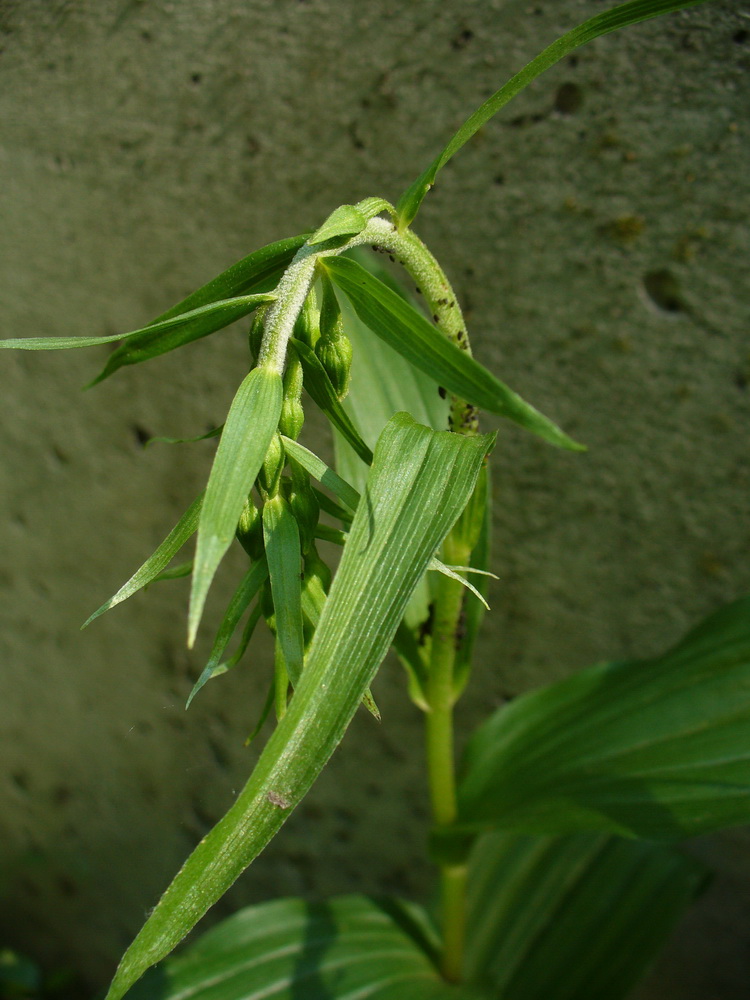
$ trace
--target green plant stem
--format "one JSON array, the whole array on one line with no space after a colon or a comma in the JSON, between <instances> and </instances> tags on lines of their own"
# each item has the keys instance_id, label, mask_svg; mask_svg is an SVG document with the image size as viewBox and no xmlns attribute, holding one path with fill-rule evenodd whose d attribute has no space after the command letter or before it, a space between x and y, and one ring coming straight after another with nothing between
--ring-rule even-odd
<instances>
[{"instance_id":1,"label":"green plant stem","mask_svg":"<svg viewBox=\"0 0 750 1000\"><path fill-rule=\"evenodd\" d=\"M427 765L433 819L437 826L449 825L457 815L453 725L454 687L454 671L464 588L456 581L442 575L439 580L433 621L432 642L427 691L429 710L426 715ZM440 869L441 891L441 918L443 945L440 970L448 981L460 982L464 950L466 866L444 865ZM444 545L443 556L451 561L464 554L450 537Z\"/></svg>"}]
</instances>

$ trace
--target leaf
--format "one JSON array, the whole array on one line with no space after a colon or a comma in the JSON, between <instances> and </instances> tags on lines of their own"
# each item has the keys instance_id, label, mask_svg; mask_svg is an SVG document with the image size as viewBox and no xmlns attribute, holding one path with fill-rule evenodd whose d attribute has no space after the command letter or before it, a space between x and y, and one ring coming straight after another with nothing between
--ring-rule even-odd
<instances>
[{"instance_id":1,"label":"leaf","mask_svg":"<svg viewBox=\"0 0 750 1000\"><path fill-rule=\"evenodd\" d=\"M282 378L277 372L256 367L246 376L232 402L210 473L200 517L190 602L188 644L192 646L210 585L216 570L231 542L246 498L259 472L280 417L282 401Z\"/></svg>"},{"instance_id":2,"label":"leaf","mask_svg":"<svg viewBox=\"0 0 750 1000\"><path fill-rule=\"evenodd\" d=\"M117 592L88 618L80 628L85 628L100 615L128 598L160 576L177 553L197 529L204 494L202 492L193 502L177 524L149 558Z\"/></svg>"},{"instance_id":3,"label":"leaf","mask_svg":"<svg viewBox=\"0 0 750 1000\"><path fill-rule=\"evenodd\" d=\"M356 511L360 496L357 491L331 469L315 454L297 442L282 435L282 442L288 456L298 462L310 475L336 495L352 512Z\"/></svg>"},{"instance_id":4,"label":"leaf","mask_svg":"<svg viewBox=\"0 0 750 1000\"><path fill-rule=\"evenodd\" d=\"M304 648L301 596L301 556L298 526L287 501L279 495L266 501L263 507L263 534L275 614L277 639L280 643L289 676L293 686L297 686L303 668Z\"/></svg>"},{"instance_id":5,"label":"leaf","mask_svg":"<svg viewBox=\"0 0 750 1000\"><path fill-rule=\"evenodd\" d=\"M308 245L316 245L336 237L343 236L350 237L358 235L367 225L368 219L355 205L343 205L336 208L308 240Z\"/></svg>"},{"instance_id":6,"label":"leaf","mask_svg":"<svg viewBox=\"0 0 750 1000\"><path fill-rule=\"evenodd\" d=\"M336 392L322 364L313 351L306 344L292 337L290 342L298 354L303 370L304 387L312 399L326 415L336 429L340 432L366 465L372 464L372 452L365 443L338 399Z\"/></svg>"},{"instance_id":7,"label":"leaf","mask_svg":"<svg viewBox=\"0 0 750 1000\"><path fill-rule=\"evenodd\" d=\"M417 936L419 924L428 922L424 912L395 900L378 901L364 896L343 896L320 902L309 902L299 899L283 899L248 907L224 921L149 976L128 996L135 1000L248 1000L345 1000L370 997L379 1000L473 1000L477 993L444 983Z\"/></svg>"},{"instance_id":8,"label":"leaf","mask_svg":"<svg viewBox=\"0 0 750 1000\"><path fill-rule=\"evenodd\" d=\"M646 971L684 911L706 884L706 872L696 861L652 844L600 835L537 838L495 833L482 836L470 857L465 968L466 981L482 986L497 1000L623 1000Z\"/></svg>"},{"instance_id":9,"label":"leaf","mask_svg":"<svg viewBox=\"0 0 750 1000\"><path fill-rule=\"evenodd\" d=\"M124 956L106 998L118 1000L149 966L163 958L187 933L271 839L312 784L341 739L392 640L410 595L435 551L468 501L485 455L494 442L494 435L469 438L445 432L437 433L415 423L407 414L395 415L380 437L364 497L359 505L299 683L285 715L271 735L252 776L227 814L194 850Z\"/></svg>"},{"instance_id":10,"label":"leaf","mask_svg":"<svg viewBox=\"0 0 750 1000\"><path fill-rule=\"evenodd\" d=\"M183 578L191 575L193 566L193 561L189 560L173 567L169 567L157 575L152 582L159 582Z\"/></svg>"},{"instance_id":11,"label":"leaf","mask_svg":"<svg viewBox=\"0 0 750 1000\"><path fill-rule=\"evenodd\" d=\"M350 258L328 257L322 262L334 281L349 298L362 322L413 365L455 395L479 407L507 418L555 445L573 450L585 450L552 422L523 400L466 352L447 339L441 332L397 294Z\"/></svg>"},{"instance_id":12,"label":"leaf","mask_svg":"<svg viewBox=\"0 0 750 1000\"><path fill-rule=\"evenodd\" d=\"M245 575L232 597L215 637L207 664L193 688L187 700L186 709L190 707L191 702L208 680L220 673L226 672L226 666L222 671L220 662L240 620L268 575L269 570L265 557L253 563Z\"/></svg>"},{"instance_id":13,"label":"leaf","mask_svg":"<svg viewBox=\"0 0 750 1000\"><path fill-rule=\"evenodd\" d=\"M399 229L407 226L413 221L425 196L434 183L437 173L468 140L508 102L542 73L577 48L602 35L657 16L701 4L707 0L634 0L597 15L565 34L546 48L477 109L455 134L445 148L399 199L397 206Z\"/></svg>"},{"instance_id":14,"label":"leaf","mask_svg":"<svg viewBox=\"0 0 750 1000\"><path fill-rule=\"evenodd\" d=\"M152 437L146 441L145 447L149 447L157 443L172 444L193 443L219 436L220 436L223 430L223 424L218 427L213 428L207 432L194 436L182 438L175 438L162 436Z\"/></svg>"},{"instance_id":15,"label":"leaf","mask_svg":"<svg viewBox=\"0 0 750 1000\"><path fill-rule=\"evenodd\" d=\"M600 830L652 839L683 838L750 821L750 597L718 610L665 655L652 659L599 665L516 700L492 716L469 741L459 793L459 823L472 829L491 826L528 833Z\"/></svg>"},{"instance_id":16,"label":"leaf","mask_svg":"<svg viewBox=\"0 0 750 1000\"><path fill-rule=\"evenodd\" d=\"M154 320L151 326L212 303L242 295L265 292L274 287L283 272L306 241L306 234L272 243L245 257ZM100 382L121 367L142 361L218 330L200 319L182 328L179 343L177 334L169 341L156 336L147 328L140 338L134 338L110 355L103 370L91 384ZM225 325L241 317L237 315L233 319L225 317Z\"/></svg>"}]
</instances>

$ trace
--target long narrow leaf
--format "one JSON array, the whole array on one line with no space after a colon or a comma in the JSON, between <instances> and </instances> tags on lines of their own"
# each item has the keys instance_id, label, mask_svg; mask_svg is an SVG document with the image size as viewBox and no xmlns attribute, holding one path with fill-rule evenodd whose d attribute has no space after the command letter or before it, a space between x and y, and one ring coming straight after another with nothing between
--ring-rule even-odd
<instances>
[{"instance_id":1,"label":"long narrow leaf","mask_svg":"<svg viewBox=\"0 0 750 1000\"><path fill-rule=\"evenodd\" d=\"M470 355L451 342L434 326L400 296L351 259L340 257L325 258L325 266L334 281L347 295L361 320L378 336L416 367L457 396L481 408L509 419L554 445L574 450L583 450L581 446L493 375Z\"/></svg>"},{"instance_id":2,"label":"long narrow leaf","mask_svg":"<svg viewBox=\"0 0 750 1000\"><path fill-rule=\"evenodd\" d=\"M288 455L295 460L314 478L333 492L352 512L356 511L360 496L358 492L336 473L321 459L308 449L298 443L282 435L282 441Z\"/></svg>"},{"instance_id":3,"label":"long narrow leaf","mask_svg":"<svg viewBox=\"0 0 750 1000\"><path fill-rule=\"evenodd\" d=\"M692 859L652 844L601 835L538 838L491 833L481 838L470 858L465 974L468 982L484 986L495 1000L623 1000L643 975L684 910L706 883L706 871Z\"/></svg>"},{"instance_id":4,"label":"long narrow leaf","mask_svg":"<svg viewBox=\"0 0 750 1000\"><path fill-rule=\"evenodd\" d=\"M189 645L193 643L211 581L222 558L231 543L244 502L260 470L269 445L277 427L282 405L282 380L278 373L256 367L243 381L231 405L210 474L199 522L189 613Z\"/></svg>"},{"instance_id":5,"label":"long narrow leaf","mask_svg":"<svg viewBox=\"0 0 750 1000\"><path fill-rule=\"evenodd\" d=\"M490 718L469 742L459 794L460 822L471 829L492 826L528 833L598 830L653 839L683 838L750 821L750 597L717 611L668 653L654 659L599 665L513 702Z\"/></svg>"},{"instance_id":6,"label":"long narrow leaf","mask_svg":"<svg viewBox=\"0 0 750 1000\"><path fill-rule=\"evenodd\" d=\"M577 48L600 36L630 25L661 15L701 4L707 0L634 0L597 15L568 32L545 49L475 111L454 135L446 147L415 182L404 192L397 205L400 228L409 225L416 215L422 201L434 182L438 172L471 137L511 99L542 73Z\"/></svg>"},{"instance_id":7,"label":"long narrow leaf","mask_svg":"<svg viewBox=\"0 0 750 1000\"><path fill-rule=\"evenodd\" d=\"M299 683L287 711L270 738L253 774L227 814L195 849L124 956L108 994L108 1000L119 1000L146 969L166 955L259 853L302 798L342 738L351 719L389 647L413 588L470 496L485 455L495 439L491 436L468 438L444 432L437 433L415 423L407 414L399 414L388 424L380 438L364 496L359 506Z\"/></svg>"},{"instance_id":8,"label":"long narrow leaf","mask_svg":"<svg viewBox=\"0 0 750 1000\"><path fill-rule=\"evenodd\" d=\"M274 287L283 272L305 241L305 235L271 243L245 257L155 319L151 326L215 302L233 297L265 292ZM199 319L179 329L182 339L176 334L168 341L153 335L148 329L140 336L125 343L109 357L104 368L93 384L101 381L121 367L151 358L214 332L209 323Z\"/></svg>"},{"instance_id":9,"label":"long narrow leaf","mask_svg":"<svg viewBox=\"0 0 750 1000\"><path fill-rule=\"evenodd\" d=\"M325 414L333 425L342 435L367 466L372 463L372 452L362 439L357 429L339 401L335 390L324 368L314 352L302 342L292 337L291 343L296 351L303 367L304 386L310 396Z\"/></svg>"},{"instance_id":10,"label":"long narrow leaf","mask_svg":"<svg viewBox=\"0 0 750 1000\"><path fill-rule=\"evenodd\" d=\"M268 565L264 557L254 563L246 573L233 595L214 639L208 661L198 680L195 684L187 700L186 709L190 707L191 702L207 681L216 675L222 657L240 620L268 575Z\"/></svg>"},{"instance_id":11,"label":"long narrow leaf","mask_svg":"<svg viewBox=\"0 0 750 1000\"><path fill-rule=\"evenodd\" d=\"M104 345L120 340L128 342L122 346L132 360L123 363L132 364L171 350L200 336L204 336L226 326L250 312L259 305L274 300L275 296L269 293L265 293L222 300L194 309L184 314L153 323L147 327L121 334L98 337L49 337L0 340L0 348L34 350L60 350ZM112 360L119 350L110 355ZM196 334L197 329L204 331ZM94 381L100 381L103 375Z\"/></svg>"},{"instance_id":12,"label":"long narrow leaf","mask_svg":"<svg viewBox=\"0 0 750 1000\"><path fill-rule=\"evenodd\" d=\"M277 640L281 645L288 674L293 686L298 685L303 666L304 648L301 596L301 558L299 533L296 521L286 500L280 495L266 501L263 507L263 534L275 614Z\"/></svg>"},{"instance_id":13,"label":"long narrow leaf","mask_svg":"<svg viewBox=\"0 0 750 1000\"><path fill-rule=\"evenodd\" d=\"M342 896L327 901L310 903L299 899L283 899L245 908L217 926L138 985L129 996L134 1000L279 1000L363 1000L473 1000L477 993L449 985L442 979L418 935L427 918L423 912L394 900L379 902L363 896Z\"/></svg>"},{"instance_id":14,"label":"long narrow leaf","mask_svg":"<svg viewBox=\"0 0 750 1000\"><path fill-rule=\"evenodd\" d=\"M197 529L204 496L202 492L193 502L177 524L149 558L117 592L88 618L81 627L85 628L100 615L128 598L160 576L177 553Z\"/></svg>"}]
</instances>

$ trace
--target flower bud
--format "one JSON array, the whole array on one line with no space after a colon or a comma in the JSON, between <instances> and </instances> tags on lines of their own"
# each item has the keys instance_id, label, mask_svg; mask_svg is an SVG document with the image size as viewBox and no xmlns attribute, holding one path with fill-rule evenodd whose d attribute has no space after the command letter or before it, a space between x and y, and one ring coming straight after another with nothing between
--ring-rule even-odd
<instances>
[{"instance_id":1,"label":"flower bud","mask_svg":"<svg viewBox=\"0 0 750 1000\"><path fill-rule=\"evenodd\" d=\"M248 496L239 519L236 531L236 536L251 559L258 560L262 555L264 550L262 520L261 514L250 496Z\"/></svg>"},{"instance_id":2,"label":"flower bud","mask_svg":"<svg viewBox=\"0 0 750 1000\"><path fill-rule=\"evenodd\" d=\"M343 319L333 286L327 276L323 275L321 279L323 291L323 297L320 318L320 337L315 346L315 352L329 377L339 399L343 400L348 393L351 375L352 345L344 331Z\"/></svg>"},{"instance_id":3,"label":"flower bud","mask_svg":"<svg viewBox=\"0 0 750 1000\"><path fill-rule=\"evenodd\" d=\"M320 334L319 324L320 319L315 290L311 289L296 320L294 328L294 337L303 342L310 348L314 348Z\"/></svg>"},{"instance_id":4,"label":"flower bud","mask_svg":"<svg viewBox=\"0 0 750 1000\"><path fill-rule=\"evenodd\" d=\"M301 397L303 378L302 366L295 352L290 347L283 383L284 393L279 428L281 433L295 441L298 437L304 423L304 413L301 402Z\"/></svg>"},{"instance_id":5,"label":"flower bud","mask_svg":"<svg viewBox=\"0 0 750 1000\"><path fill-rule=\"evenodd\" d=\"M278 491L281 475L285 462L285 452L279 434L275 433L270 442L258 479L261 488L268 497L274 497Z\"/></svg>"},{"instance_id":6,"label":"flower bud","mask_svg":"<svg viewBox=\"0 0 750 1000\"><path fill-rule=\"evenodd\" d=\"M269 307L268 305L262 305L257 309L249 330L248 336L250 352L255 362L257 362L260 352L264 331L265 317Z\"/></svg>"}]
</instances>

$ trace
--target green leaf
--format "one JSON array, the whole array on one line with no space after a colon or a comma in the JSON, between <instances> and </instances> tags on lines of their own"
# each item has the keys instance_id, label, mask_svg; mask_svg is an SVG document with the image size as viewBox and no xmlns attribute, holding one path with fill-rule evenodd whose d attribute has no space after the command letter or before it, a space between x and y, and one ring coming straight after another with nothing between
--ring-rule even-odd
<instances>
[{"instance_id":1,"label":"green leaf","mask_svg":"<svg viewBox=\"0 0 750 1000\"><path fill-rule=\"evenodd\" d=\"M491 557L492 496L490 466L488 462L480 473L474 493L458 524L466 527L465 537L469 540L472 536L472 521L482 518L473 544L470 563L475 569L484 572L488 571ZM474 648L484 616L484 606L478 602L466 602L464 609L464 635L456 653L456 661L454 667L454 694L457 700L466 686L471 672ZM481 575L476 587L484 597L488 597L490 576Z\"/></svg>"},{"instance_id":2,"label":"green leaf","mask_svg":"<svg viewBox=\"0 0 750 1000\"><path fill-rule=\"evenodd\" d=\"M706 833L728 826L750 822L750 597L717 611L666 654L652 659L599 665L516 700L492 716L470 740L459 790L460 825L474 829L489 826L530 833L598 830L653 839L675 839Z\"/></svg>"},{"instance_id":3,"label":"green leaf","mask_svg":"<svg viewBox=\"0 0 750 1000\"><path fill-rule=\"evenodd\" d=\"M198 535L190 602L188 643L192 646L210 585L219 563L232 541L245 500L260 470L269 445L277 427L282 405L282 379L279 373L256 367L244 379L231 405L209 477L198 527Z\"/></svg>"},{"instance_id":4,"label":"green leaf","mask_svg":"<svg viewBox=\"0 0 750 1000\"><path fill-rule=\"evenodd\" d=\"M190 707L192 700L209 679L225 672L228 668L221 669L221 660L239 622L268 575L269 569L265 557L253 563L243 578L232 597L215 637L207 664L193 688L187 700L186 709Z\"/></svg>"},{"instance_id":5,"label":"green leaf","mask_svg":"<svg viewBox=\"0 0 750 1000\"><path fill-rule=\"evenodd\" d=\"M204 336L226 326L250 312L262 303L274 301L275 295L268 293L222 300L197 308L179 316L160 321L127 333L95 337L47 337L0 340L0 348L34 350L58 350L99 346L123 340L128 341L121 350L128 352L133 359L123 363L132 364L171 350L196 338L192 332L199 328L205 331L197 336ZM110 356L110 360L120 353L119 349ZM100 381L104 377L103 373L94 382Z\"/></svg>"},{"instance_id":6,"label":"green leaf","mask_svg":"<svg viewBox=\"0 0 750 1000\"><path fill-rule=\"evenodd\" d=\"M263 507L263 534L275 614L277 639L280 643L289 677L293 686L297 686L303 668L304 650L301 597L301 557L299 533L297 523L286 500L279 495L266 501Z\"/></svg>"},{"instance_id":7,"label":"green leaf","mask_svg":"<svg viewBox=\"0 0 750 1000\"><path fill-rule=\"evenodd\" d=\"M581 446L499 380L467 353L448 340L437 328L393 291L354 261L343 257L327 257L323 263L334 281L349 298L361 320L375 333L412 364L455 395L479 407L507 418L555 445L573 450L584 450Z\"/></svg>"},{"instance_id":8,"label":"green leaf","mask_svg":"<svg viewBox=\"0 0 750 1000\"><path fill-rule=\"evenodd\" d=\"M125 600L160 576L177 553L197 529L204 494L201 493L179 520L177 524L149 558L117 592L88 618L81 627L83 629L103 613Z\"/></svg>"},{"instance_id":9,"label":"green leaf","mask_svg":"<svg viewBox=\"0 0 750 1000\"><path fill-rule=\"evenodd\" d=\"M220 436L223 430L223 424L202 434L183 438L175 438L162 436L152 437L146 441L145 447L149 447L157 443L172 444L193 443Z\"/></svg>"},{"instance_id":10,"label":"green leaf","mask_svg":"<svg viewBox=\"0 0 750 1000\"><path fill-rule=\"evenodd\" d=\"M335 390L320 360L308 346L295 338L291 338L290 342L298 354L303 369L304 387L310 396L360 457L365 464L370 465L372 461L372 452L362 439L350 418L341 405Z\"/></svg>"},{"instance_id":11,"label":"green leaf","mask_svg":"<svg viewBox=\"0 0 750 1000\"><path fill-rule=\"evenodd\" d=\"M189 560L173 567L169 567L160 573L154 578L153 582L159 582L184 578L191 575L193 566L193 561Z\"/></svg>"},{"instance_id":12,"label":"green leaf","mask_svg":"<svg viewBox=\"0 0 750 1000\"><path fill-rule=\"evenodd\" d=\"M646 971L687 906L706 884L706 871L693 860L652 844L601 835L535 838L494 833L481 837L470 858L465 969L466 981L482 986L497 1000L623 1000Z\"/></svg>"},{"instance_id":13,"label":"green leaf","mask_svg":"<svg viewBox=\"0 0 750 1000\"><path fill-rule=\"evenodd\" d=\"M351 237L359 234L367 225L368 219L355 205L343 205L336 208L308 240L308 245L317 245L331 239L342 236Z\"/></svg>"},{"instance_id":14,"label":"green leaf","mask_svg":"<svg viewBox=\"0 0 750 1000\"><path fill-rule=\"evenodd\" d=\"M365 997L380 1000L473 1000L477 993L444 983L428 953L423 949L421 928L428 920L422 910L395 900L378 901L364 896L343 896L320 902L307 902L300 899L283 899L248 907L230 917L144 979L130 995L135 1000L259 1000L354 1000Z\"/></svg>"},{"instance_id":15,"label":"green leaf","mask_svg":"<svg viewBox=\"0 0 750 1000\"><path fill-rule=\"evenodd\" d=\"M315 454L297 442L282 435L282 442L288 456L298 462L310 475L336 495L352 512L356 511L360 496L358 492L328 466Z\"/></svg>"},{"instance_id":16,"label":"green leaf","mask_svg":"<svg viewBox=\"0 0 750 1000\"><path fill-rule=\"evenodd\" d=\"M302 235L272 243L252 253L239 261L154 320L151 326L221 300L268 291L274 287L283 272L307 239ZM100 382L121 367L143 361L211 333L218 329L205 320L198 319L181 328L168 339L155 334L148 328L138 337L131 339L109 357L103 370L92 384ZM222 325L227 325L246 313L226 317Z\"/></svg>"},{"instance_id":17,"label":"green leaf","mask_svg":"<svg viewBox=\"0 0 750 1000\"><path fill-rule=\"evenodd\" d=\"M486 453L494 441L494 436L465 437L445 432L437 433L415 423L407 414L395 415L378 441L372 469L308 654L304 670L287 711L272 734L251 777L227 814L194 850L124 956L108 994L108 1000L119 1000L148 967L163 958L187 933L271 839L312 784L341 739L392 640L411 594L433 555L469 499Z\"/></svg>"},{"instance_id":18,"label":"green leaf","mask_svg":"<svg viewBox=\"0 0 750 1000\"><path fill-rule=\"evenodd\" d=\"M412 223L425 196L434 183L437 173L468 140L508 102L542 73L577 48L602 35L657 16L701 4L707 0L634 0L597 15L563 35L544 50L478 108L453 136L443 151L404 193L397 204L400 229Z\"/></svg>"}]
</instances>

